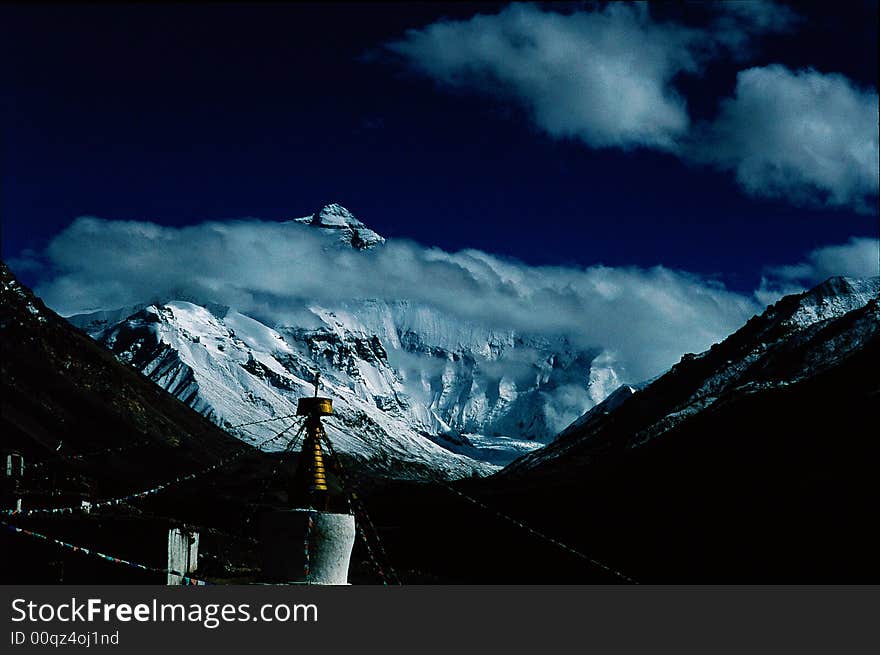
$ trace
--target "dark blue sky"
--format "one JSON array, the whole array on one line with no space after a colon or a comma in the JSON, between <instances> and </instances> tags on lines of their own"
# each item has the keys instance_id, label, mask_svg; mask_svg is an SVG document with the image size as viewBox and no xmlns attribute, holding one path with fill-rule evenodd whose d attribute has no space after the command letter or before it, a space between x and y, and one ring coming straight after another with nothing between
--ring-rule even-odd
<instances>
[{"instance_id":1,"label":"dark blue sky","mask_svg":"<svg viewBox=\"0 0 880 655\"><path fill-rule=\"evenodd\" d=\"M279 220L307 214L327 202L340 202L384 236L406 238L452 250L473 247L539 264L663 265L721 277L732 289L753 290L764 266L797 262L812 248L877 233L877 218L841 210L809 209L745 196L729 174L689 165L673 156L651 151L592 150L580 142L553 140L534 127L519 109L504 100L465 92L447 92L379 53L381 45L441 17L462 18L493 11L502 5L385 4L381 5L143 5L131 6L5 5L0 8L0 42L2 46L2 257L17 257L25 248L38 249L79 215L151 220L168 226L247 216ZM767 36L746 63L715 62L701 78L682 79L679 84L694 118L712 117L720 97L733 91L737 69L774 63L841 73L863 86L877 87L877 2L796 4L807 20L792 34ZM676 5L655 7L654 13L675 12L686 20L699 20ZM34 284L34 273L21 271L25 282Z\"/></svg>"}]
</instances>

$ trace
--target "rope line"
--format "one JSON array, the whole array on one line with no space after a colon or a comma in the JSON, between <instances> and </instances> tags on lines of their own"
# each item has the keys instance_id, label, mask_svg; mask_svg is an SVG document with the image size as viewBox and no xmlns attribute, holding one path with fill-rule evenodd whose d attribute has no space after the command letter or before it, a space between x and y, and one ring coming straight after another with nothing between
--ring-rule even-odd
<instances>
[{"instance_id":1,"label":"rope line","mask_svg":"<svg viewBox=\"0 0 880 655\"><path fill-rule=\"evenodd\" d=\"M278 433L264 440L252 448L260 449L267 444L280 438L296 425L296 420L293 423ZM244 453L250 452L249 450L245 450Z\"/></svg>"},{"instance_id":2,"label":"rope line","mask_svg":"<svg viewBox=\"0 0 880 655\"><path fill-rule=\"evenodd\" d=\"M393 584L400 585L400 580L390 561L382 543L377 530L369 515L363 502L357 495L349 481L347 474L325 430L321 429L319 433L319 439L325 442L334 470L338 475L347 494L350 508L360 520L356 521L357 530L366 548L371 561L383 580L383 584L387 585L389 577ZM364 522L368 525L376 543L376 547L382 559L387 565L388 573L387 577L370 544L363 526Z\"/></svg>"},{"instance_id":3,"label":"rope line","mask_svg":"<svg viewBox=\"0 0 880 655\"><path fill-rule=\"evenodd\" d=\"M281 416L264 419L228 426L217 426L225 430L235 429L249 426L254 425L261 424L284 419L295 418L298 416L295 414L289 414Z\"/></svg>"},{"instance_id":4,"label":"rope line","mask_svg":"<svg viewBox=\"0 0 880 655\"><path fill-rule=\"evenodd\" d=\"M282 455L276 463L268 477L264 482L256 501L244 522L246 526L252 522L265 495L272 482L277 476L289 456L293 453L294 449L305 429L304 421L299 430L285 447Z\"/></svg>"},{"instance_id":5,"label":"rope line","mask_svg":"<svg viewBox=\"0 0 880 655\"><path fill-rule=\"evenodd\" d=\"M512 517L503 512L493 508L453 487L444 481L438 481L446 489L475 505L513 524L535 536L564 550L602 569L631 584L638 584L635 580L602 562L593 558L555 538L543 533Z\"/></svg>"},{"instance_id":6,"label":"rope line","mask_svg":"<svg viewBox=\"0 0 880 655\"><path fill-rule=\"evenodd\" d=\"M149 572L177 575L182 578L184 585L206 585L211 584L204 580L193 578L181 572L171 569L155 567L117 557L92 549L80 546L34 531L12 525L0 519L0 525L14 533L26 535L38 540L49 542L68 550L96 557L105 561Z\"/></svg>"},{"instance_id":7,"label":"rope line","mask_svg":"<svg viewBox=\"0 0 880 655\"><path fill-rule=\"evenodd\" d=\"M327 448L333 470L339 477L346 492L346 497L349 508L356 517L355 524L356 532L364 545L370 562L379 575L383 585L388 586L388 578L382 566L377 557L373 547L364 528L365 521L360 520L351 495L348 491L350 487L346 474L337 455L325 433L324 436L327 444Z\"/></svg>"},{"instance_id":8,"label":"rope line","mask_svg":"<svg viewBox=\"0 0 880 655\"><path fill-rule=\"evenodd\" d=\"M349 509L355 514L356 518L355 524L357 533L366 548L368 557L375 570L377 571L382 581L383 585L388 586L388 578L377 556L364 528L365 520L360 520L355 502L356 497L354 492L350 492L351 486L348 482L348 477L333 447L325 433L324 440L327 444L327 448L328 452L334 472L338 475L346 492Z\"/></svg>"},{"instance_id":9,"label":"rope line","mask_svg":"<svg viewBox=\"0 0 880 655\"><path fill-rule=\"evenodd\" d=\"M401 584L381 541L379 534L363 502L354 490L339 457L324 429L317 436L326 444L334 470L340 478L348 498L349 508L358 516L357 531L365 546L371 562L387 586L389 577L395 584ZM139 492L94 502L88 505L20 510L1 510L0 515L13 516L27 516L39 514L61 514L97 510L124 503L141 513L145 512L129 504L130 501L156 494L174 485L186 482L226 466L252 451L248 448L222 459L218 463ZM436 482L454 494L541 539L629 583L638 584L635 580L606 564L476 499L453 487L444 480L435 477ZM187 584L207 584L173 570L157 568L105 554L95 550L77 546L40 533L15 526L0 520L0 525L11 531L56 544L72 551L91 555L112 562L151 572L178 575ZM150 440L140 440L133 443L70 456L60 455L58 460L50 459L30 464L29 469L38 469L58 461L79 461L100 455L126 451L150 443ZM278 460L260 494L262 498L292 450L305 427L304 423L285 447L283 456ZM297 417L296 413L227 426L218 426L227 431ZM314 522L311 512L308 518L308 528L304 545L305 555L304 573L306 580L310 579L309 542ZM295 421L285 429L253 446L257 450L280 438L296 425ZM375 542L375 552L364 525L368 526ZM379 559L387 563L387 576ZM212 528L199 528L206 531L221 532ZM156 517L171 521L180 521L169 517ZM250 524L253 515L244 522Z\"/></svg>"},{"instance_id":10,"label":"rope line","mask_svg":"<svg viewBox=\"0 0 880 655\"><path fill-rule=\"evenodd\" d=\"M87 458L95 457L100 455L126 451L138 447L154 443L154 441L149 439L141 439L131 443L118 446L113 446L81 454L67 455L59 453L57 458L46 459L28 464L26 468L31 470L38 469L51 464L67 461L81 461ZM296 417L296 414L289 414L275 417L226 426L217 426L222 430L226 431L254 425L292 418Z\"/></svg>"},{"instance_id":11,"label":"rope line","mask_svg":"<svg viewBox=\"0 0 880 655\"><path fill-rule=\"evenodd\" d=\"M314 529L314 517L316 513L313 511L309 511L307 518L307 527L304 539L304 561L303 572L306 583L310 583L312 579L310 567L310 542L312 533Z\"/></svg>"},{"instance_id":12,"label":"rope line","mask_svg":"<svg viewBox=\"0 0 880 655\"><path fill-rule=\"evenodd\" d=\"M86 453L70 455L59 453L58 458L43 460L29 464L24 470L35 470L55 463L59 463L67 461L82 461L87 458L90 458L105 454L123 452L152 443L146 439L142 439L129 444L118 446L114 446Z\"/></svg>"},{"instance_id":13,"label":"rope line","mask_svg":"<svg viewBox=\"0 0 880 655\"><path fill-rule=\"evenodd\" d=\"M188 481L224 467L250 453L251 449L243 449L237 453L201 470L179 477L151 488L124 496L94 502L86 507L82 505L53 508L39 508L26 510L8 509L4 510L0 513L9 516L27 516L37 514L58 514L81 512L88 510L102 508L141 498L158 493L173 485ZM275 435L266 439L254 448L258 449L270 442L280 438L297 424L295 422Z\"/></svg>"},{"instance_id":14,"label":"rope line","mask_svg":"<svg viewBox=\"0 0 880 655\"><path fill-rule=\"evenodd\" d=\"M165 521L177 527L181 526L190 527L199 531L199 532L238 541L244 541L253 544L260 543L256 538L239 535L236 535L214 527L200 525L175 517L160 515L147 511L129 503L124 503L128 508L144 518L160 521Z\"/></svg>"},{"instance_id":15,"label":"rope line","mask_svg":"<svg viewBox=\"0 0 880 655\"><path fill-rule=\"evenodd\" d=\"M100 509L133 500L156 494L174 485L194 479L222 467L239 458L240 454L195 472L174 479L151 488L119 497L106 499L94 502L87 506L82 504L71 506L14 510L3 510L3 514L10 516L27 516L41 514L56 514L75 513Z\"/></svg>"}]
</instances>

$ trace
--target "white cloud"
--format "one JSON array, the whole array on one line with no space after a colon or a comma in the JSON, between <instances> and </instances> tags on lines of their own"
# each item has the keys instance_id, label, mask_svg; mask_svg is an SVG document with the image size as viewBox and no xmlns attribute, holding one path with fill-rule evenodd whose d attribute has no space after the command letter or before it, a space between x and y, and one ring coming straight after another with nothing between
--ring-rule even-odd
<instances>
[{"instance_id":1,"label":"white cloud","mask_svg":"<svg viewBox=\"0 0 880 655\"><path fill-rule=\"evenodd\" d=\"M710 5L718 15L708 29L714 39L728 50L727 54L735 59L741 59L751 54L753 37L760 34L788 32L797 26L802 20L792 9L774 2L753 0L725 0Z\"/></svg>"},{"instance_id":2,"label":"white cloud","mask_svg":"<svg viewBox=\"0 0 880 655\"><path fill-rule=\"evenodd\" d=\"M734 96L723 101L718 118L700 130L691 154L698 159L735 171L737 180L748 193L758 196L783 197L800 204L821 204L838 207L851 207L867 213L878 192L878 93L860 89L844 76L808 70L794 72L780 65L772 65L739 72Z\"/></svg>"},{"instance_id":3,"label":"white cloud","mask_svg":"<svg viewBox=\"0 0 880 655\"><path fill-rule=\"evenodd\" d=\"M418 70L445 85L473 88L489 93L509 96L528 110L536 125L555 138L576 138L594 147L625 147L646 146L662 149L674 149L677 139L687 131L689 123L685 103L670 85L672 77L683 70L694 70L697 65L692 51L702 34L680 25L653 22L645 5L610 3L602 10L564 14L514 3L495 15L478 15L466 21L439 21L419 30L409 30L402 39L386 46Z\"/></svg>"},{"instance_id":4,"label":"white cloud","mask_svg":"<svg viewBox=\"0 0 880 655\"><path fill-rule=\"evenodd\" d=\"M766 270L760 286L755 295L762 304L768 304L774 302L784 295L803 291L834 276L861 277L871 277L880 275L880 239L859 237L852 237L847 243L820 247L808 253L804 261L793 265L770 267Z\"/></svg>"},{"instance_id":5,"label":"white cloud","mask_svg":"<svg viewBox=\"0 0 880 655\"><path fill-rule=\"evenodd\" d=\"M569 337L575 345L586 348L600 347L614 354L626 379L637 380L656 375L686 352L699 352L724 337L760 308L754 300L698 276L661 267L647 269L594 266L588 268L534 267L474 250L452 253L393 240L381 248L365 252L328 250L326 241L305 225L248 220L206 223L182 228L163 227L150 223L80 218L51 242L46 254L56 274L36 290L49 305L63 314L114 308L155 299L184 298L222 303L274 324L294 324L305 304L341 302L366 298L406 299L436 307L452 317L478 325Z\"/></svg>"},{"instance_id":6,"label":"white cloud","mask_svg":"<svg viewBox=\"0 0 880 655\"><path fill-rule=\"evenodd\" d=\"M861 212L875 212L878 183L877 92L860 89L844 76L810 70L793 72L778 64L739 72L734 96L723 100L717 120L694 128L684 100L673 85L677 74L699 74L713 57L740 60L750 55L757 36L791 30L802 20L792 10L774 2L717 2L699 7L708 14L702 29L653 18L646 4L610 3L601 8L562 13L514 3L495 15L478 15L464 21L442 21L406 33L403 38L386 46L414 69L446 86L465 88L506 99L526 110L535 125L553 138L574 138L593 148L651 148L673 153L685 159L732 171L744 190L751 195L784 198L796 204L851 208Z\"/></svg>"}]
</instances>

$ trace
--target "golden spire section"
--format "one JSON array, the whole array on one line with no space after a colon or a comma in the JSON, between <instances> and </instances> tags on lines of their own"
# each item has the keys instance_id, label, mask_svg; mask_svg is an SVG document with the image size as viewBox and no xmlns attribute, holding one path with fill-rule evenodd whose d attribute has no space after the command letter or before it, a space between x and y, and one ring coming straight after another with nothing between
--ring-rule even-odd
<instances>
[{"instance_id":1,"label":"golden spire section","mask_svg":"<svg viewBox=\"0 0 880 655\"><path fill-rule=\"evenodd\" d=\"M321 446L321 437L323 437L323 429L319 423L317 432L312 436L311 453L311 458L309 470L310 476L310 491L321 491L325 492L328 490L323 459L323 454Z\"/></svg>"},{"instance_id":2,"label":"golden spire section","mask_svg":"<svg viewBox=\"0 0 880 655\"><path fill-rule=\"evenodd\" d=\"M333 415L332 401L330 398L318 397L318 376L315 378L315 396L299 398L297 414L306 417L305 434L299 463L292 490L292 501L304 502L316 509L320 509L328 504L328 488L321 441L326 435L320 417Z\"/></svg>"}]
</instances>

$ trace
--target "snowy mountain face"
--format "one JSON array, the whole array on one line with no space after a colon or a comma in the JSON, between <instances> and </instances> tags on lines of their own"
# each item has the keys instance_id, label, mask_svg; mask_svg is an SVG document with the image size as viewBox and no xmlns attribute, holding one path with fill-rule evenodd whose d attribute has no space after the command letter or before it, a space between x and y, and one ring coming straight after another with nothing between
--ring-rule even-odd
<instances>
[{"instance_id":1,"label":"snowy mountain face","mask_svg":"<svg viewBox=\"0 0 880 655\"><path fill-rule=\"evenodd\" d=\"M670 371L642 388L623 386L563 431L553 443L512 463L504 473L519 474L550 465L569 456L596 448L608 448L611 441L628 448L637 448L662 436L684 422L734 398L797 384L833 367L880 339L880 278L856 279L838 277L830 279L805 293L785 297L748 321L743 327L719 344L699 355L687 354Z\"/></svg>"},{"instance_id":2,"label":"snowy mountain face","mask_svg":"<svg viewBox=\"0 0 880 655\"><path fill-rule=\"evenodd\" d=\"M293 219L298 223L310 226L317 229L340 245L349 246L358 250L364 250L385 244L385 239L375 232L367 227L348 210L340 205L334 203L327 205L310 217Z\"/></svg>"},{"instance_id":3,"label":"snowy mountain face","mask_svg":"<svg viewBox=\"0 0 880 655\"><path fill-rule=\"evenodd\" d=\"M502 331L463 323L430 307L407 301L366 300L327 306L305 303L296 325L267 325L223 305L170 299L159 303L71 317L71 321L185 403L224 427L295 413L297 397L311 394L315 370L321 372L322 394L334 398L336 415L327 421L329 435L339 448L392 475L418 477L425 470L451 478L486 474L541 445L620 385L616 372L602 353L575 349L564 339ZM292 221L327 238L327 250L352 247L368 257L386 241L339 205L328 205L312 216ZM248 442L261 441L287 425L280 421L250 426L233 432Z\"/></svg>"}]
</instances>

